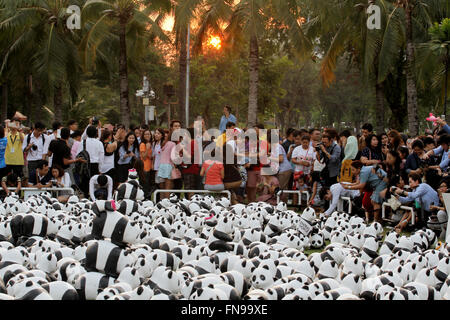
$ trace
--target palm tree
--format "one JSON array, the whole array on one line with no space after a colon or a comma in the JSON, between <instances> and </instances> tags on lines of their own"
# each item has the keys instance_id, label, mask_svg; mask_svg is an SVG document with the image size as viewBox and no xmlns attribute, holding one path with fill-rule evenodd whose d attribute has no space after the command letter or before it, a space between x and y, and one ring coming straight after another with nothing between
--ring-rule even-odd
<instances>
[{"instance_id":1,"label":"palm tree","mask_svg":"<svg viewBox=\"0 0 450 320\"><path fill-rule=\"evenodd\" d=\"M319 45L325 52L321 65L321 77L324 86L329 86L335 79L335 71L338 59L343 56L349 57L351 63L358 65L360 70L362 79L374 87L376 98L376 132L384 132L385 100L384 90L386 75L381 76L380 66L391 67L394 60L382 52L386 27L386 19L382 19L383 23L381 30L368 30L366 8L371 4L378 4L382 9L381 13L384 18L389 10L389 4L382 0L363 3L359 0L346 0L337 2L303 1L311 14L310 20L303 26L310 38L321 38ZM331 35L332 39L327 39L326 35Z\"/></svg>"},{"instance_id":2,"label":"palm tree","mask_svg":"<svg viewBox=\"0 0 450 320\"><path fill-rule=\"evenodd\" d=\"M105 48L110 48L112 43L118 38L119 62L118 62L120 97L120 111L122 124L129 128L131 119L131 112L129 102L129 90L128 57L129 53L128 42L133 42L133 49L138 49L134 53L138 52L142 53L144 48L145 35L155 35L162 39L167 39L160 27L162 16L170 11L170 0L158 0L154 1L142 0L88 0L83 7L82 12L82 19L86 33L81 43L80 50L83 55L84 66L87 68L94 63L96 58L103 59L107 59L107 53ZM150 16L156 14L157 18L154 21Z\"/></svg>"},{"instance_id":3,"label":"palm tree","mask_svg":"<svg viewBox=\"0 0 450 320\"><path fill-rule=\"evenodd\" d=\"M208 31L212 30L218 34L222 34L222 30L220 26L220 22L226 21L231 14L231 7L234 1L232 0L176 0L173 8L173 12L175 20L174 29L176 36L176 46L178 51L179 61L178 101L178 110L179 120L184 124L186 117L185 113L186 97L187 67L188 56L187 43L188 29L194 19L198 21L200 25L196 35L195 34L194 54L199 54L205 37Z\"/></svg>"},{"instance_id":4,"label":"palm tree","mask_svg":"<svg viewBox=\"0 0 450 320\"><path fill-rule=\"evenodd\" d=\"M259 44L260 38L264 31L271 22L276 21L283 23L287 30L292 44L300 55L307 55L311 48L311 43L305 36L301 27L301 19L299 1L293 0L243 0L235 5L229 24L225 31L228 37L227 42L237 46L244 37L249 42L249 90L247 126L252 127L257 123L258 109L259 57Z\"/></svg>"},{"instance_id":5,"label":"palm tree","mask_svg":"<svg viewBox=\"0 0 450 320\"><path fill-rule=\"evenodd\" d=\"M420 70L418 78L421 80L431 78L433 82L434 87L442 86L442 97L444 108L444 115L447 115L447 106L449 82L450 54L450 18L445 18L440 24L436 22L429 30L430 40L423 44L419 45L418 50L418 65L420 65Z\"/></svg>"},{"instance_id":6,"label":"palm tree","mask_svg":"<svg viewBox=\"0 0 450 320\"><path fill-rule=\"evenodd\" d=\"M4 10L0 26L4 37L2 40L6 42L0 74L4 72L6 68L13 69L25 64L29 69L26 75L28 77L34 75L47 97L53 96L55 119L61 121L62 115L63 90L67 87L72 96L76 93L79 83L79 67L76 43L78 34L66 28L66 20L68 16L66 9L69 5L80 4L80 0L74 1L64 0L60 1L42 0L18 0L13 2L3 1L2 6Z\"/></svg>"}]
</instances>

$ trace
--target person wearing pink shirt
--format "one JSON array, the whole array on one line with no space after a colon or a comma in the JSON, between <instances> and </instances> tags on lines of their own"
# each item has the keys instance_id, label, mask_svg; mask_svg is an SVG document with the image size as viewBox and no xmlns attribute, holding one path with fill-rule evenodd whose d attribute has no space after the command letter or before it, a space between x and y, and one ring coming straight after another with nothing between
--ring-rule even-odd
<instances>
[{"instance_id":1,"label":"person wearing pink shirt","mask_svg":"<svg viewBox=\"0 0 450 320\"><path fill-rule=\"evenodd\" d=\"M173 180L181 177L176 175L180 170L176 169L171 157L173 149L175 148L176 144L171 141L171 136L167 132L165 135L163 144L161 146L160 162L157 174L158 180L160 184L161 189L169 190L173 188ZM170 194L166 193L162 193L162 198L168 198Z\"/></svg>"}]
</instances>

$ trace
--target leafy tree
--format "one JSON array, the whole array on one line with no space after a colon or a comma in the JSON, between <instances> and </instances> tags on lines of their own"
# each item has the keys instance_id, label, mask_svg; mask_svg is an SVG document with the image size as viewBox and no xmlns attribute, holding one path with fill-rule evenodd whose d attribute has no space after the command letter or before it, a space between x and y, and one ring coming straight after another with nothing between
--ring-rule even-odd
<instances>
[{"instance_id":1,"label":"leafy tree","mask_svg":"<svg viewBox=\"0 0 450 320\"><path fill-rule=\"evenodd\" d=\"M130 52L129 43L133 44L133 53L136 57L143 53L144 49L146 48L145 44L149 36L157 36L166 40L166 37L160 27L162 17L170 11L170 1L166 0L153 1L135 0L88 0L84 5L82 13L82 18L84 23L85 33L83 40L80 47L83 55L84 66L87 67L94 62L97 54L103 59L107 58L99 48L108 48L118 36L119 63L120 103L121 122L128 128L130 125L130 118L131 112L130 108L129 87L128 53ZM156 19L149 17L153 14L157 14Z\"/></svg>"},{"instance_id":2,"label":"leafy tree","mask_svg":"<svg viewBox=\"0 0 450 320\"><path fill-rule=\"evenodd\" d=\"M20 64L26 63L31 68L26 72L27 76L36 76L41 91L45 92L46 97L53 97L54 114L57 120L62 120L62 104L64 86L68 89L72 97L76 93L79 83L80 71L76 45L78 34L66 28L66 19L68 15L65 9L72 4L80 4L80 1L63 0L59 1L43 0L19 0L15 1L1 1L0 7L3 8L0 25L2 32L2 40L5 44L1 73L5 71L5 67L21 69ZM16 53L20 59L13 59Z\"/></svg>"}]
</instances>

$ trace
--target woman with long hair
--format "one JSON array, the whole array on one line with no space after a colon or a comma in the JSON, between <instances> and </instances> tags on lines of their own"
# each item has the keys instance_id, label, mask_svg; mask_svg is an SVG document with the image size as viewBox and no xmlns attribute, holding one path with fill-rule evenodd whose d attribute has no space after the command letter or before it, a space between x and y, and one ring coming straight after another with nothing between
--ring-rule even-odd
<instances>
[{"instance_id":1,"label":"woman with long hair","mask_svg":"<svg viewBox=\"0 0 450 320\"><path fill-rule=\"evenodd\" d=\"M113 139L113 134L110 130L106 129L102 132L100 140L104 147L104 152L105 152L103 160L99 166L100 173L110 176L115 183L117 179L117 175L115 167L115 152L118 147L118 138L121 133L120 131L117 132ZM119 129L120 130L124 129Z\"/></svg>"},{"instance_id":2,"label":"woman with long hair","mask_svg":"<svg viewBox=\"0 0 450 320\"><path fill-rule=\"evenodd\" d=\"M342 184L344 189L353 190L360 190L361 193L366 191L368 186L372 191L370 198L370 205L363 200L364 207L366 210L366 221L368 224L371 214L373 213L375 221L382 223L381 214L381 207L382 199L380 195L381 192L386 189L387 185L386 181L384 179L387 175L387 173L377 165L373 166L363 166L362 161L352 161L352 174L359 177L358 182L350 184Z\"/></svg>"},{"instance_id":3,"label":"woman with long hair","mask_svg":"<svg viewBox=\"0 0 450 320\"><path fill-rule=\"evenodd\" d=\"M387 155L387 154L389 150L388 143L389 145L389 139L388 135L384 132L378 135L378 139L380 143L380 148L383 161L384 162L386 161Z\"/></svg>"},{"instance_id":4,"label":"woman with long hair","mask_svg":"<svg viewBox=\"0 0 450 320\"><path fill-rule=\"evenodd\" d=\"M381 149L379 138L375 135L373 134L369 134L365 140L366 142L366 146L362 151L361 157L360 161L366 166L378 164L382 163L383 159Z\"/></svg>"},{"instance_id":5,"label":"woman with long hair","mask_svg":"<svg viewBox=\"0 0 450 320\"><path fill-rule=\"evenodd\" d=\"M71 185L71 181L69 173L64 171L62 167L58 165L54 165L51 170L51 174L52 176L51 180L51 184L53 188L70 188ZM58 197L58 201L62 203L68 202L67 201L70 195L62 193L61 191Z\"/></svg>"},{"instance_id":6,"label":"woman with long hair","mask_svg":"<svg viewBox=\"0 0 450 320\"><path fill-rule=\"evenodd\" d=\"M152 145L152 158L153 170L155 174L155 182L158 186L160 182L157 176L157 172L159 168L161 155L161 148L163 143L165 139L165 133L163 129L159 128L155 130L154 137Z\"/></svg>"},{"instance_id":7,"label":"woman with long hair","mask_svg":"<svg viewBox=\"0 0 450 320\"><path fill-rule=\"evenodd\" d=\"M145 167L145 163L141 159L137 159L134 161L134 165L133 167L136 171L138 175L140 185L145 189L146 188L142 185L146 182L147 175L146 177ZM145 198L148 199L148 194L145 194Z\"/></svg>"},{"instance_id":8,"label":"woman with long hair","mask_svg":"<svg viewBox=\"0 0 450 320\"><path fill-rule=\"evenodd\" d=\"M127 180L128 174L129 169L133 168L134 161L140 157L139 148L138 142L134 132L129 132L126 136L123 143L119 149L118 172L118 182L121 183L125 182Z\"/></svg>"},{"instance_id":9,"label":"woman with long hair","mask_svg":"<svg viewBox=\"0 0 450 320\"><path fill-rule=\"evenodd\" d=\"M401 135L398 131L393 129L388 132L388 146L390 150L400 151L399 150L400 147L405 145Z\"/></svg>"},{"instance_id":10,"label":"woman with long hair","mask_svg":"<svg viewBox=\"0 0 450 320\"><path fill-rule=\"evenodd\" d=\"M146 197L150 197L151 187L154 183L154 176L152 177L153 168L152 157L153 147L152 149L153 137L151 131L146 128L142 133L141 141L140 146L140 150L141 160L143 161L144 169L143 167L145 179L141 181L141 185L143 186Z\"/></svg>"},{"instance_id":11,"label":"woman with long hair","mask_svg":"<svg viewBox=\"0 0 450 320\"><path fill-rule=\"evenodd\" d=\"M181 178L181 175L178 176L179 170L176 168L172 160L172 152L176 145L171 139L169 132L164 132L164 139L161 145L160 161L159 166L157 173L157 183L159 183L161 189L169 190L173 188L173 181L176 179ZM166 193L162 193L162 198L168 198L170 194Z\"/></svg>"}]
</instances>

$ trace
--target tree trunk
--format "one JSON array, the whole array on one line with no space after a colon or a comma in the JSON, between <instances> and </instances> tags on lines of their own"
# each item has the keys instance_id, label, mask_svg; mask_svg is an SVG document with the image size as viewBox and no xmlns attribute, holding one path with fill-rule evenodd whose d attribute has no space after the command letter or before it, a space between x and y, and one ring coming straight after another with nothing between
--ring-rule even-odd
<instances>
[{"instance_id":1,"label":"tree trunk","mask_svg":"<svg viewBox=\"0 0 450 320\"><path fill-rule=\"evenodd\" d=\"M414 64L415 56L413 39L412 20L412 5L408 2L405 9L406 13L406 39L407 43L406 48L406 64L407 92L408 118L408 124L409 134L412 136L417 136L419 131L418 107L417 104L417 91L415 79L414 74Z\"/></svg>"},{"instance_id":2,"label":"tree trunk","mask_svg":"<svg viewBox=\"0 0 450 320\"><path fill-rule=\"evenodd\" d=\"M56 87L55 86L54 97L53 95L54 101L54 115L55 121L63 122L62 121L62 87L60 86Z\"/></svg>"},{"instance_id":3,"label":"tree trunk","mask_svg":"<svg viewBox=\"0 0 450 320\"><path fill-rule=\"evenodd\" d=\"M34 117L34 111L33 113L34 107L33 95L32 84L32 79L33 79L31 74L30 74L28 75L27 75L25 83L26 83L26 109L24 109L29 111L28 122L30 126L37 121L38 121L39 117Z\"/></svg>"},{"instance_id":4,"label":"tree trunk","mask_svg":"<svg viewBox=\"0 0 450 320\"><path fill-rule=\"evenodd\" d=\"M179 100L178 109L178 119L183 125L186 118L185 114L186 98L186 92L187 70L187 28L184 27L180 32L180 47L179 70L179 79L178 102ZM186 123L186 128L188 125Z\"/></svg>"},{"instance_id":5,"label":"tree trunk","mask_svg":"<svg viewBox=\"0 0 450 320\"><path fill-rule=\"evenodd\" d=\"M449 56L449 47L447 47L446 51L445 70L445 75L444 100L444 111L445 119L447 122L447 108L448 90L448 79L449 61L450 57Z\"/></svg>"},{"instance_id":6,"label":"tree trunk","mask_svg":"<svg viewBox=\"0 0 450 320\"><path fill-rule=\"evenodd\" d=\"M257 124L258 104L258 89L259 67L259 51L258 40L256 35L252 35L250 41L249 67L249 95L248 118L247 125L249 129L250 128Z\"/></svg>"},{"instance_id":7,"label":"tree trunk","mask_svg":"<svg viewBox=\"0 0 450 320\"><path fill-rule=\"evenodd\" d=\"M1 121L3 124L3 121L7 119L8 103L8 83L5 79L5 81L2 85L2 97L1 116Z\"/></svg>"},{"instance_id":8,"label":"tree trunk","mask_svg":"<svg viewBox=\"0 0 450 320\"><path fill-rule=\"evenodd\" d=\"M42 99L42 92L39 81L36 81L36 79L34 79L34 83L35 89L32 96L33 104L34 108L33 109L33 118L36 122L40 118L41 110L42 104L43 106Z\"/></svg>"},{"instance_id":9,"label":"tree trunk","mask_svg":"<svg viewBox=\"0 0 450 320\"><path fill-rule=\"evenodd\" d=\"M129 98L129 84L128 77L127 58L126 35L126 23L121 21L119 32L120 47L119 70L120 92L120 105L121 121L123 125L129 129L131 116L130 117Z\"/></svg>"},{"instance_id":10,"label":"tree trunk","mask_svg":"<svg viewBox=\"0 0 450 320\"><path fill-rule=\"evenodd\" d=\"M384 95L383 88L384 84L382 83L377 83L375 87L376 93L376 130L377 134L380 134L384 132L385 113L384 104Z\"/></svg>"}]
</instances>

